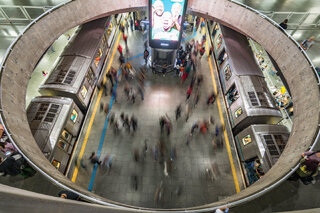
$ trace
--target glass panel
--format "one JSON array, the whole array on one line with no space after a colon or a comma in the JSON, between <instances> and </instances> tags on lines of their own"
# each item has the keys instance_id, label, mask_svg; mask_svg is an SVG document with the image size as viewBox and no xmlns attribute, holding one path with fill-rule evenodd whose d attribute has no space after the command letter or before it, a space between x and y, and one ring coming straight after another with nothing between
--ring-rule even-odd
<instances>
[{"instance_id":1,"label":"glass panel","mask_svg":"<svg viewBox=\"0 0 320 213\"><path fill-rule=\"evenodd\" d=\"M243 145L247 145L247 144L252 142L251 135L248 135L246 136L242 139Z\"/></svg>"},{"instance_id":2,"label":"glass panel","mask_svg":"<svg viewBox=\"0 0 320 213\"><path fill-rule=\"evenodd\" d=\"M60 139L57 144L57 146L64 150L66 149L67 145L67 143L61 139Z\"/></svg>"},{"instance_id":3,"label":"glass panel","mask_svg":"<svg viewBox=\"0 0 320 213\"><path fill-rule=\"evenodd\" d=\"M78 115L77 111L74 109L73 110L71 114L71 118L70 116L71 122L72 120L74 124L75 123L77 119Z\"/></svg>"},{"instance_id":4,"label":"glass panel","mask_svg":"<svg viewBox=\"0 0 320 213\"><path fill-rule=\"evenodd\" d=\"M91 67L90 67L88 72L86 76L87 79L90 85L93 85L95 77L94 73Z\"/></svg>"},{"instance_id":5,"label":"glass panel","mask_svg":"<svg viewBox=\"0 0 320 213\"><path fill-rule=\"evenodd\" d=\"M240 106L235 112L235 117L238 118L243 112L242 108Z\"/></svg>"},{"instance_id":6,"label":"glass panel","mask_svg":"<svg viewBox=\"0 0 320 213\"><path fill-rule=\"evenodd\" d=\"M99 66L98 65L100 61L102 56L102 51L100 47L95 58L94 62L95 66Z\"/></svg>"},{"instance_id":7,"label":"glass panel","mask_svg":"<svg viewBox=\"0 0 320 213\"><path fill-rule=\"evenodd\" d=\"M228 81L232 75L229 63L227 66L226 64L226 67L224 69L225 77L226 81Z\"/></svg>"},{"instance_id":8,"label":"glass panel","mask_svg":"<svg viewBox=\"0 0 320 213\"><path fill-rule=\"evenodd\" d=\"M235 101L239 98L239 94L234 84L227 93L227 99L229 106Z\"/></svg>"},{"instance_id":9,"label":"glass panel","mask_svg":"<svg viewBox=\"0 0 320 213\"><path fill-rule=\"evenodd\" d=\"M68 131L64 130L63 131L61 135L62 138L69 142L70 142L71 137L72 137L70 133Z\"/></svg>"},{"instance_id":10,"label":"glass panel","mask_svg":"<svg viewBox=\"0 0 320 213\"><path fill-rule=\"evenodd\" d=\"M56 160L54 160L53 159L52 164L56 169L60 169L59 168L61 164L62 163Z\"/></svg>"},{"instance_id":11,"label":"glass panel","mask_svg":"<svg viewBox=\"0 0 320 213\"><path fill-rule=\"evenodd\" d=\"M219 49L222 43L222 34L221 34L217 37L216 42L217 49Z\"/></svg>"},{"instance_id":12,"label":"glass panel","mask_svg":"<svg viewBox=\"0 0 320 213\"><path fill-rule=\"evenodd\" d=\"M81 95L84 99L85 98L87 93L87 89L83 84L81 91Z\"/></svg>"}]
</instances>

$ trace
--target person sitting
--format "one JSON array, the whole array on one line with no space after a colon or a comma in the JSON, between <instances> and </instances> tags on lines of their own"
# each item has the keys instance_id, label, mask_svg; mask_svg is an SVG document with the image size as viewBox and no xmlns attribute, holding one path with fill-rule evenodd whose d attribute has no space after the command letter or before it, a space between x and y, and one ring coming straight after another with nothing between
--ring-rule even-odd
<instances>
[{"instance_id":1,"label":"person sitting","mask_svg":"<svg viewBox=\"0 0 320 213\"><path fill-rule=\"evenodd\" d=\"M314 183L315 181L313 177L317 176L318 172L318 168L320 164L320 152L315 152L311 151L309 152L305 152L301 154L302 158L300 161L300 165L298 169L296 171L288 180L291 181L295 181L299 179L301 180L303 184L307 185L311 183Z\"/></svg>"}]
</instances>

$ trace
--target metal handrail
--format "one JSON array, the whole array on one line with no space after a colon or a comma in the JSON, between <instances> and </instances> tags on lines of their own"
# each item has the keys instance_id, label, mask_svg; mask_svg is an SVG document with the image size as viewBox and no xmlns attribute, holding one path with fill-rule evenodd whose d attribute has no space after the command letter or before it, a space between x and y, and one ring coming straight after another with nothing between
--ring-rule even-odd
<instances>
[{"instance_id":1,"label":"metal handrail","mask_svg":"<svg viewBox=\"0 0 320 213\"><path fill-rule=\"evenodd\" d=\"M3 118L2 110L0 110L0 121L3 125L4 129L6 132L10 141L15 145L17 149L26 160L43 175L51 181L57 185L78 194L82 197L90 201L100 204L112 207L120 208L126 210L133 210L137 212L175 212L179 213L188 212L205 212L215 210L225 205L200 209L188 210L172 210L174 211L166 210L148 210L145 208L141 208L134 206L127 207L114 204L106 202L96 198L88 196L78 192L73 189L66 186L44 172L25 155L24 155L16 144L6 126L5 120ZM27 26L16 38L11 44L7 50L1 63L0 70L0 77L1 77L4 67L6 61L13 48L21 37L29 28L43 17L49 14L53 11L73 1L74 0L67 0L67 1L56 6L50 9L42 14L30 23ZM299 165L296 165L290 172L273 184L254 194L233 202L227 203L227 206L231 207L239 204L244 203L253 199L260 196L266 192L277 186L287 179L297 169ZM256 13L261 17L267 20L277 27L279 27L279 25L271 19L265 15L254 9L236 1L230 0L230 1L246 8ZM304 50L300 47L299 43L283 30L282 30L298 47L305 56L309 63L311 68L313 69L318 80L318 86L320 81L320 80L310 59ZM315 140L317 142L320 137L320 132L319 130ZM309 149L313 149L316 143L314 143ZM1 99L0 101L0 108L1 106Z\"/></svg>"}]
</instances>

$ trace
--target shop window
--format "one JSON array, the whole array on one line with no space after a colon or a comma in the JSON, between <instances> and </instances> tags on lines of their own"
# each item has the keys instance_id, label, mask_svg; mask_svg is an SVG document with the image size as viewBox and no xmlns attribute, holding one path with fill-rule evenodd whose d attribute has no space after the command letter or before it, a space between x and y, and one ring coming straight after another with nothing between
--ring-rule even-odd
<instances>
[{"instance_id":1,"label":"shop window","mask_svg":"<svg viewBox=\"0 0 320 213\"><path fill-rule=\"evenodd\" d=\"M52 164L56 169L59 169L61 164L62 163L56 160L54 160L53 159Z\"/></svg>"},{"instance_id":2,"label":"shop window","mask_svg":"<svg viewBox=\"0 0 320 213\"><path fill-rule=\"evenodd\" d=\"M63 150L65 150L66 152L67 146L67 142L63 141L65 140L60 139L57 144L57 146Z\"/></svg>"},{"instance_id":3,"label":"shop window","mask_svg":"<svg viewBox=\"0 0 320 213\"><path fill-rule=\"evenodd\" d=\"M234 113L236 118L238 118L243 112L242 108L240 107L234 112L236 113Z\"/></svg>"},{"instance_id":4,"label":"shop window","mask_svg":"<svg viewBox=\"0 0 320 213\"><path fill-rule=\"evenodd\" d=\"M91 67L90 67L88 72L86 76L87 79L89 84L92 86L94 82L95 76L95 75Z\"/></svg>"},{"instance_id":5,"label":"shop window","mask_svg":"<svg viewBox=\"0 0 320 213\"><path fill-rule=\"evenodd\" d=\"M234 84L229 90L227 93L227 99L229 106L235 101L239 98L239 94L237 89Z\"/></svg>"},{"instance_id":6,"label":"shop window","mask_svg":"<svg viewBox=\"0 0 320 213\"><path fill-rule=\"evenodd\" d=\"M101 59L103 53L102 52L101 48L99 48L95 58L94 61L95 66L97 67Z\"/></svg>"},{"instance_id":7,"label":"shop window","mask_svg":"<svg viewBox=\"0 0 320 213\"><path fill-rule=\"evenodd\" d=\"M72 137L70 133L66 130L64 129L61 135L62 138L67 141L70 142L70 141Z\"/></svg>"},{"instance_id":8,"label":"shop window","mask_svg":"<svg viewBox=\"0 0 320 213\"><path fill-rule=\"evenodd\" d=\"M74 124L77 120L78 114L78 113L74 108L73 110L70 117L71 121L73 121Z\"/></svg>"},{"instance_id":9,"label":"shop window","mask_svg":"<svg viewBox=\"0 0 320 213\"><path fill-rule=\"evenodd\" d=\"M84 84L81 89L81 95L84 99L86 97L87 93L87 89Z\"/></svg>"},{"instance_id":10,"label":"shop window","mask_svg":"<svg viewBox=\"0 0 320 213\"><path fill-rule=\"evenodd\" d=\"M230 66L228 63L224 69L225 79L227 81L228 81L232 75L231 71Z\"/></svg>"},{"instance_id":11,"label":"shop window","mask_svg":"<svg viewBox=\"0 0 320 213\"><path fill-rule=\"evenodd\" d=\"M243 145L246 145L252 142L251 135L248 135L244 137L243 136L242 141Z\"/></svg>"},{"instance_id":12,"label":"shop window","mask_svg":"<svg viewBox=\"0 0 320 213\"><path fill-rule=\"evenodd\" d=\"M101 46L102 48L106 48L106 39L104 34L102 37L102 42Z\"/></svg>"},{"instance_id":13,"label":"shop window","mask_svg":"<svg viewBox=\"0 0 320 213\"><path fill-rule=\"evenodd\" d=\"M228 57L227 53L226 53L225 49L223 49L220 54L218 58L218 61L219 65L223 64L223 63Z\"/></svg>"},{"instance_id":14,"label":"shop window","mask_svg":"<svg viewBox=\"0 0 320 213\"><path fill-rule=\"evenodd\" d=\"M217 36L216 43L215 41L217 48L218 49L219 49L222 43L222 34L218 35L220 36Z\"/></svg>"}]
</instances>

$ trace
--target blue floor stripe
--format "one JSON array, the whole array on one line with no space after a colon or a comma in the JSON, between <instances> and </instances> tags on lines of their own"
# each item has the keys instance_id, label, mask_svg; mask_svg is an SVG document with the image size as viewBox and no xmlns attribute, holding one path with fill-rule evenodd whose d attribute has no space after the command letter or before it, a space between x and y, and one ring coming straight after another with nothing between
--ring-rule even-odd
<instances>
[{"instance_id":1,"label":"blue floor stripe","mask_svg":"<svg viewBox=\"0 0 320 213\"><path fill-rule=\"evenodd\" d=\"M144 55L144 53L139 54L137 55L127 59L127 61L132 60Z\"/></svg>"},{"instance_id":2,"label":"blue floor stripe","mask_svg":"<svg viewBox=\"0 0 320 213\"><path fill-rule=\"evenodd\" d=\"M98 159L100 159L101 152L103 145L104 140L107 128L110 114L111 110L114 100L114 95L112 95L109 106L109 112L106 118L103 129L99 144L97 155ZM93 169L89 184L88 190L91 191L92 191L92 189L98 166L98 164L95 164ZM115 91L117 88L118 82L116 82L114 88ZM121 73L121 68L119 68L118 75L119 77Z\"/></svg>"}]
</instances>

